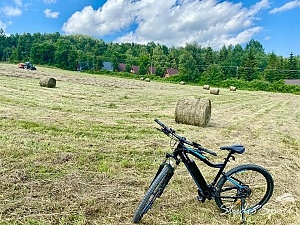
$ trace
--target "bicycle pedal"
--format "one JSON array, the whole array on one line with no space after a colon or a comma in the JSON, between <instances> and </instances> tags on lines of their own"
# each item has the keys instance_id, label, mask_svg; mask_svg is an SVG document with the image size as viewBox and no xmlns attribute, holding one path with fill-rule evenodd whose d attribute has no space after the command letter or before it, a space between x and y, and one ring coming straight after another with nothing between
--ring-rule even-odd
<instances>
[{"instance_id":1,"label":"bicycle pedal","mask_svg":"<svg viewBox=\"0 0 300 225\"><path fill-rule=\"evenodd\" d=\"M201 196L197 196L196 199L200 202L204 203L205 202L205 198Z\"/></svg>"}]
</instances>

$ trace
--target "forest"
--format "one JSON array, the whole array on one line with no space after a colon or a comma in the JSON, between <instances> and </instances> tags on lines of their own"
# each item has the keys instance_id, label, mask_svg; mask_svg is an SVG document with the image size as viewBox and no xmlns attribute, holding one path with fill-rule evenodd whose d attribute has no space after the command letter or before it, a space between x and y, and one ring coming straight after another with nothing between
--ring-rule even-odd
<instances>
[{"instance_id":1,"label":"forest","mask_svg":"<svg viewBox=\"0 0 300 225\"><path fill-rule=\"evenodd\" d=\"M150 66L156 67L155 74L151 76L158 79L164 76L166 68L178 68L179 74L169 79L171 81L184 81L197 84L202 84L206 83L212 85L226 86L230 83L235 84L245 89L264 90L268 91L289 92L299 94L300 88L295 85L284 85L284 79L300 79L300 56L290 53L289 57L278 56L274 52L270 53L266 53L261 43L255 40L250 40L245 46L237 45L224 46L219 50L214 50L210 47L203 47L196 43L188 43L183 47L167 46L152 42L146 44L103 42L105 41L84 35L63 35L58 32L50 34L30 33L6 35L4 31L0 28L0 60L12 63L16 63L29 61L35 64L55 67L67 70L77 70L79 65L82 67L86 67L89 72L96 73L100 73L103 66L103 62L111 62L115 71L117 72L119 63L126 63L126 72L130 72L130 68L134 65L139 66L139 75L146 75Z\"/></svg>"}]
</instances>

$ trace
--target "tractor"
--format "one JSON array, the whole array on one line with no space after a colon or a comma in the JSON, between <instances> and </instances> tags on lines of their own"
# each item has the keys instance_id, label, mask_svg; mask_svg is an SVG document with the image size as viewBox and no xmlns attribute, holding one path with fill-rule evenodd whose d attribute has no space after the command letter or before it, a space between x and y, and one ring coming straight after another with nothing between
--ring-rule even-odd
<instances>
[{"instance_id":1,"label":"tractor","mask_svg":"<svg viewBox=\"0 0 300 225\"><path fill-rule=\"evenodd\" d=\"M29 62L24 62L26 63L20 63L19 62L18 67L24 69L36 70L36 68L33 64Z\"/></svg>"}]
</instances>

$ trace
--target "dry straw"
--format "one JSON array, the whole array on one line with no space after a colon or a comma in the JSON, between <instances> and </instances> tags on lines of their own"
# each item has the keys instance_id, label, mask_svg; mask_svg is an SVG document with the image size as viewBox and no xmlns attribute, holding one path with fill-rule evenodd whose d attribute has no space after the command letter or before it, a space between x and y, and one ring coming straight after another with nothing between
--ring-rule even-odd
<instances>
[{"instance_id":1,"label":"dry straw","mask_svg":"<svg viewBox=\"0 0 300 225\"><path fill-rule=\"evenodd\" d=\"M236 91L236 87L232 86L230 86L230 91Z\"/></svg>"},{"instance_id":2,"label":"dry straw","mask_svg":"<svg viewBox=\"0 0 300 225\"><path fill-rule=\"evenodd\" d=\"M42 77L39 82L40 86L44 87L53 88L56 86L56 79L55 79L51 77Z\"/></svg>"},{"instance_id":3,"label":"dry straw","mask_svg":"<svg viewBox=\"0 0 300 225\"><path fill-rule=\"evenodd\" d=\"M178 99L175 111L175 121L178 123L186 124L203 127L207 126L210 121L211 115L211 103L210 99L204 98L192 98L184 99Z\"/></svg>"},{"instance_id":4,"label":"dry straw","mask_svg":"<svg viewBox=\"0 0 300 225\"><path fill-rule=\"evenodd\" d=\"M210 94L219 95L219 91L220 93L219 89L215 88L214 89L210 89Z\"/></svg>"},{"instance_id":5,"label":"dry straw","mask_svg":"<svg viewBox=\"0 0 300 225\"><path fill-rule=\"evenodd\" d=\"M208 90L210 89L210 86L209 85L205 85L204 84L203 89Z\"/></svg>"}]
</instances>

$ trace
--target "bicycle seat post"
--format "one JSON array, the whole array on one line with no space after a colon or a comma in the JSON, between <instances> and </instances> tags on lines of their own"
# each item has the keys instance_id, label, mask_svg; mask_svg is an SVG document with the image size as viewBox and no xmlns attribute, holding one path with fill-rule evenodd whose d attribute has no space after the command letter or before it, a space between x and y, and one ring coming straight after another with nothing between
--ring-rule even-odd
<instances>
[{"instance_id":1,"label":"bicycle seat post","mask_svg":"<svg viewBox=\"0 0 300 225\"><path fill-rule=\"evenodd\" d=\"M235 160L234 156L231 154L233 154L232 151L228 151L228 154L224 159L223 165L219 170L212 184L215 185L222 174L227 164L230 160L231 157L234 161Z\"/></svg>"}]
</instances>

